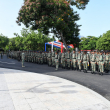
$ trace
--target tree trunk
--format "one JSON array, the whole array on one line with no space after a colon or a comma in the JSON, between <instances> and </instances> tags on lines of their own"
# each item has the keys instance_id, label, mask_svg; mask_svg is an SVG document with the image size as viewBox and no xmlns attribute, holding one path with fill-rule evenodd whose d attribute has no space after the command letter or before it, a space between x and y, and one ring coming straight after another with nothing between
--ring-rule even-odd
<instances>
[{"instance_id":1,"label":"tree trunk","mask_svg":"<svg viewBox=\"0 0 110 110\"><path fill-rule=\"evenodd\" d=\"M68 51L68 49L67 45L63 36L63 34L64 33L60 32L59 33L61 37L61 41L62 40L66 48L66 51Z\"/></svg>"}]
</instances>

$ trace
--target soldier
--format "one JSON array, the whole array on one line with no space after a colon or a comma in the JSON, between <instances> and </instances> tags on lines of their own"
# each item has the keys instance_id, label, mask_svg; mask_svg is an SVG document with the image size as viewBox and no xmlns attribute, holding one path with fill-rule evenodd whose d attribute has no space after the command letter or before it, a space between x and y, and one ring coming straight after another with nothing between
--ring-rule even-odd
<instances>
[{"instance_id":1,"label":"soldier","mask_svg":"<svg viewBox=\"0 0 110 110\"><path fill-rule=\"evenodd\" d=\"M91 73L94 74L96 70L96 56L94 50L92 53L91 63L92 69Z\"/></svg>"},{"instance_id":2,"label":"soldier","mask_svg":"<svg viewBox=\"0 0 110 110\"><path fill-rule=\"evenodd\" d=\"M43 55L44 60L43 58L43 60L46 65L47 60L46 62L46 50Z\"/></svg>"},{"instance_id":3,"label":"soldier","mask_svg":"<svg viewBox=\"0 0 110 110\"><path fill-rule=\"evenodd\" d=\"M72 70L76 70L76 54L74 50L73 49L72 57L71 55L71 60Z\"/></svg>"},{"instance_id":4,"label":"soldier","mask_svg":"<svg viewBox=\"0 0 110 110\"><path fill-rule=\"evenodd\" d=\"M67 68L70 69L71 60L70 51L69 49L68 52L66 56L67 60Z\"/></svg>"},{"instance_id":5,"label":"soldier","mask_svg":"<svg viewBox=\"0 0 110 110\"><path fill-rule=\"evenodd\" d=\"M48 66L51 66L51 58L52 54L51 56L51 51L49 51L48 56Z\"/></svg>"},{"instance_id":6,"label":"soldier","mask_svg":"<svg viewBox=\"0 0 110 110\"><path fill-rule=\"evenodd\" d=\"M26 67L24 65L25 55L23 50L22 55L22 67Z\"/></svg>"},{"instance_id":7,"label":"soldier","mask_svg":"<svg viewBox=\"0 0 110 110\"><path fill-rule=\"evenodd\" d=\"M105 72L107 72L108 74L109 70L109 51L106 51L105 60Z\"/></svg>"},{"instance_id":8,"label":"soldier","mask_svg":"<svg viewBox=\"0 0 110 110\"><path fill-rule=\"evenodd\" d=\"M40 64L40 50L38 53L38 64Z\"/></svg>"},{"instance_id":9,"label":"soldier","mask_svg":"<svg viewBox=\"0 0 110 110\"><path fill-rule=\"evenodd\" d=\"M59 65L61 68L61 54L60 50L58 50L59 61Z\"/></svg>"},{"instance_id":10,"label":"soldier","mask_svg":"<svg viewBox=\"0 0 110 110\"><path fill-rule=\"evenodd\" d=\"M35 51L33 51L33 64L35 61Z\"/></svg>"},{"instance_id":11,"label":"soldier","mask_svg":"<svg viewBox=\"0 0 110 110\"><path fill-rule=\"evenodd\" d=\"M37 50L35 53L35 61L37 64Z\"/></svg>"},{"instance_id":12,"label":"soldier","mask_svg":"<svg viewBox=\"0 0 110 110\"><path fill-rule=\"evenodd\" d=\"M100 72L99 71L99 51L97 51L96 58L96 71Z\"/></svg>"},{"instance_id":13,"label":"soldier","mask_svg":"<svg viewBox=\"0 0 110 110\"><path fill-rule=\"evenodd\" d=\"M56 69L54 70L58 70L59 64L59 60L58 51L56 51L55 54L55 59Z\"/></svg>"},{"instance_id":14,"label":"soldier","mask_svg":"<svg viewBox=\"0 0 110 110\"><path fill-rule=\"evenodd\" d=\"M33 51L31 51L31 61L33 64Z\"/></svg>"},{"instance_id":15,"label":"soldier","mask_svg":"<svg viewBox=\"0 0 110 110\"><path fill-rule=\"evenodd\" d=\"M43 63L43 52L41 52L40 55L41 56L40 61L42 65Z\"/></svg>"},{"instance_id":16,"label":"soldier","mask_svg":"<svg viewBox=\"0 0 110 110\"><path fill-rule=\"evenodd\" d=\"M90 61L89 59L90 63L90 71L92 71L92 63L91 65L92 59L92 52L94 51L91 51L90 54Z\"/></svg>"},{"instance_id":17,"label":"soldier","mask_svg":"<svg viewBox=\"0 0 110 110\"><path fill-rule=\"evenodd\" d=\"M79 49L77 56L77 71L79 68L79 71L81 71L81 67L82 59L81 51Z\"/></svg>"},{"instance_id":18,"label":"soldier","mask_svg":"<svg viewBox=\"0 0 110 110\"><path fill-rule=\"evenodd\" d=\"M46 53L47 64L49 64L48 59L48 50Z\"/></svg>"},{"instance_id":19,"label":"soldier","mask_svg":"<svg viewBox=\"0 0 110 110\"><path fill-rule=\"evenodd\" d=\"M63 53L61 55L61 60L62 68L66 69L65 68L66 64L65 59L66 61L65 57L66 57L65 51L66 53L65 49L63 49Z\"/></svg>"},{"instance_id":20,"label":"soldier","mask_svg":"<svg viewBox=\"0 0 110 110\"><path fill-rule=\"evenodd\" d=\"M88 63L87 55L87 51L84 51L83 60L83 65L84 69L83 72L86 73L87 73L87 68L88 70L87 66L88 67L87 63Z\"/></svg>"},{"instance_id":21,"label":"soldier","mask_svg":"<svg viewBox=\"0 0 110 110\"><path fill-rule=\"evenodd\" d=\"M99 60L99 71L100 69L99 75L103 75L104 71L104 58L102 54L102 50L100 53Z\"/></svg>"},{"instance_id":22,"label":"soldier","mask_svg":"<svg viewBox=\"0 0 110 110\"><path fill-rule=\"evenodd\" d=\"M52 66L55 66L55 53L53 49L52 56Z\"/></svg>"}]
</instances>

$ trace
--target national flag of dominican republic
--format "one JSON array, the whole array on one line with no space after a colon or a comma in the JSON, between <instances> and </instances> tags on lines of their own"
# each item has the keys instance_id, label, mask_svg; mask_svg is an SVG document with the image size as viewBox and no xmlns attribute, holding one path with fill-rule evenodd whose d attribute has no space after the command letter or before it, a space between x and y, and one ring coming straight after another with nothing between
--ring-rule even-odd
<instances>
[{"instance_id":1,"label":"national flag of dominican republic","mask_svg":"<svg viewBox=\"0 0 110 110\"><path fill-rule=\"evenodd\" d=\"M61 42L59 40L57 41L49 42L45 43L45 52L46 50L46 45L51 45L52 47L52 51L53 49L53 47L60 48L65 48L65 45ZM68 45L68 48L74 48L73 44L69 44L71 45Z\"/></svg>"}]
</instances>

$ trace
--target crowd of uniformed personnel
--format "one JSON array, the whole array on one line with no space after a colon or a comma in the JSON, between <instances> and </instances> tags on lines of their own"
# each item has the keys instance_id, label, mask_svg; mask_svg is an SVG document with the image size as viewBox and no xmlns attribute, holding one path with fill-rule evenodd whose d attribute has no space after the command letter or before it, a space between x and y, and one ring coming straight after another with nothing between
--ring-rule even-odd
<instances>
[{"instance_id":1,"label":"crowd of uniformed personnel","mask_svg":"<svg viewBox=\"0 0 110 110\"><path fill-rule=\"evenodd\" d=\"M71 53L69 49L68 51L65 50L64 49L62 54L60 51L56 51L56 53L53 49L53 52L49 51L50 52L44 51L46 52L36 51L11 51L7 53L7 57L14 58L12 59L17 59L18 61L22 60L22 52L24 52L25 56L24 60L26 61L24 62L31 62L39 64L48 64L48 66L52 66L57 68L54 70L58 70L59 67L61 67L65 69L66 67L66 69L70 69L79 71L83 70L84 73L87 73L88 70L90 70L92 74L95 74L97 71L99 75L103 75L104 72L109 73L110 71L110 51L103 51L105 52L99 51L91 51L90 53L86 53L88 52L86 51L81 52L80 50L77 52L73 50Z\"/></svg>"}]
</instances>

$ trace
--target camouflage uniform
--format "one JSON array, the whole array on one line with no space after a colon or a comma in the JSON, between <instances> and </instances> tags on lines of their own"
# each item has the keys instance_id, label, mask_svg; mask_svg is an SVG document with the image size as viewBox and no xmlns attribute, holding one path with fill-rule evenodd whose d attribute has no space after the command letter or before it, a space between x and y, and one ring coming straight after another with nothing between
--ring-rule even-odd
<instances>
[{"instance_id":1,"label":"camouflage uniform","mask_svg":"<svg viewBox=\"0 0 110 110\"><path fill-rule=\"evenodd\" d=\"M74 69L75 71L76 67L76 54L74 50L71 57L71 61L72 69Z\"/></svg>"},{"instance_id":2,"label":"camouflage uniform","mask_svg":"<svg viewBox=\"0 0 110 110\"><path fill-rule=\"evenodd\" d=\"M63 53L61 55L61 60L62 68L65 68L66 64L65 60L67 59L65 59L66 55L65 51L63 51Z\"/></svg>"},{"instance_id":3,"label":"camouflage uniform","mask_svg":"<svg viewBox=\"0 0 110 110\"><path fill-rule=\"evenodd\" d=\"M70 68L71 64L70 66L71 62L70 50L69 49L67 55L66 53L67 64L67 68L70 69Z\"/></svg>"},{"instance_id":4,"label":"camouflage uniform","mask_svg":"<svg viewBox=\"0 0 110 110\"><path fill-rule=\"evenodd\" d=\"M54 70L58 70L59 64L59 59L58 52L56 52L55 55L55 59L56 69Z\"/></svg>"},{"instance_id":5,"label":"camouflage uniform","mask_svg":"<svg viewBox=\"0 0 110 110\"><path fill-rule=\"evenodd\" d=\"M103 57L102 52L100 52L99 61L99 67L100 73L98 74L103 75L104 69L104 55Z\"/></svg>"},{"instance_id":6,"label":"camouflage uniform","mask_svg":"<svg viewBox=\"0 0 110 110\"><path fill-rule=\"evenodd\" d=\"M94 52L93 52L91 60L92 71L91 72L92 74L95 73L96 69L96 56Z\"/></svg>"},{"instance_id":7,"label":"camouflage uniform","mask_svg":"<svg viewBox=\"0 0 110 110\"><path fill-rule=\"evenodd\" d=\"M107 50L105 57L105 71L108 72L109 70L109 54Z\"/></svg>"},{"instance_id":8,"label":"camouflage uniform","mask_svg":"<svg viewBox=\"0 0 110 110\"><path fill-rule=\"evenodd\" d=\"M52 55L52 66L55 66L55 52L53 50Z\"/></svg>"},{"instance_id":9,"label":"camouflage uniform","mask_svg":"<svg viewBox=\"0 0 110 110\"><path fill-rule=\"evenodd\" d=\"M81 72L81 67L82 59L82 55L79 50L79 53L77 55L77 70L78 68Z\"/></svg>"},{"instance_id":10,"label":"camouflage uniform","mask_svg":"<svg viewBox=\"0 0 110 110\"><path fill-rule=\"evenodd\" d=\"M23 51L22 56L22 67L26 67L24 65L25 55Z\"/></svg>"},{"instance_id":11,"label":"camouflage uniform","mask_svg":"<svg viewBox=\"0 0 110 110\"><path fill-rule=\"evenodd\" d=\"M51 66L51 58L52 60L51 55L51 51L49 51L48 56L48 65Z\"/></svg>"},{"instance_id":12,"label":"camouflage uniform","mask_svg":"<svg viewBox=\"0 0 110 110\"><path fill-rule=\"evenodd\" d=\"M87 62L88 62L87 58L87 54L85 50L83 57L83 62L84 72L87 73L87 69L88 67Z\"/></svg>"},{"instance_id":13,"label":"camouflage uniform","mask_svg":"<svg viewBox=\"0 0 110 110\"><path fill-rule=\"evenodd\" d=\"M45 65L47 61L45 60L47 60L46 56L46 52L44 52L43 56L44 60L43 58Z\"/></svg>"}]
</instances>

